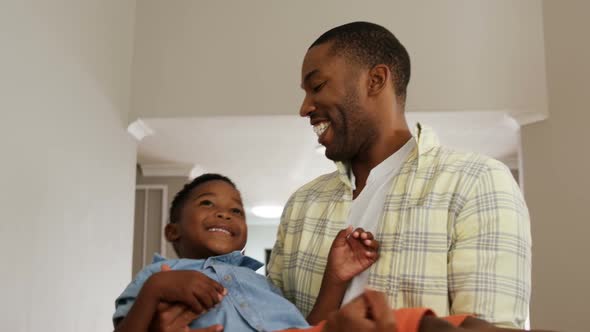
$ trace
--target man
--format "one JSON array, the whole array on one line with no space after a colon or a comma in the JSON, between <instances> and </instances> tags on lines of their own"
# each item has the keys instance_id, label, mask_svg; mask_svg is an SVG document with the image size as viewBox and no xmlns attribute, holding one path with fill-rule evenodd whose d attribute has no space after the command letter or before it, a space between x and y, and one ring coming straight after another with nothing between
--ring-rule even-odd
<instances>
[{"instance_id":1,"label":"man","mask_svg":"<svg viewBox=\"0 0 590 332\"><path fill-rule=\"evenodd\" d=\"M474 154L459 153L440 146L433 132L427 127L418 125L416 136L412 135L405 118L406 89L410 78L410 58L404 47L391 32L376 24L356 22L334 28L318 38L307 51L302 65L302 87L306 92L300 112L301 116L308 117L320 143L326 147L326 156L336 162L338 171L318 177L295 192L285 207L269 266L269 277L305 315L309 314L318 294L330 246L338 231L351 225L373 233L380 244L380 257L375 264L352 280L342 303L347 303L369 287L386 293L392 308L429 307L440 315L471 314L500 326L522 327L527 316L530 293L531 244L528 212L519 189L507 168L498 161Z\"/></svg>"}]
</instances>

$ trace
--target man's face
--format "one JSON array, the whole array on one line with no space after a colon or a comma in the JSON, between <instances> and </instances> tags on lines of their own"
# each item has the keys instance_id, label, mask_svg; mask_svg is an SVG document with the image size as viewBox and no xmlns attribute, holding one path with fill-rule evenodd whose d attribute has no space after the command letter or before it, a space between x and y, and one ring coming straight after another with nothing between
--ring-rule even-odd
<instances>
[{"instance_id":1,"label":"man's face","mask_svg":"<svg viewBox=\"0 0 590 332\"><path fill-rule=\"evenodd\" d=\"M194 188L182 209L182 216L178 226L180 236L177 243L185 258L202 258L230 253L230 252L243 249L246 243L247 233L244 210L239 192L231 185L224 181L218 180L212 180Z\"/></svg>"},{"instance_id":2,"label":"man's face","mask_svg":"<svg viewBox=\"0 0 590 332\"><path fill-rule=\"evenodd\" d=\"M305 92L305 97L299 114L304 117L309 117L313 129L318 136L318 142L326 147L326 157L335 161L346 161L354 159L362 148L375 137L375 129L369 112L364 109L363 84L366 80L363 70L359 66L348 61L342 56L331 54L330 43L324 43L310 49L305 56L302 68L302 87Z\"/></svg>"}]
</instances>

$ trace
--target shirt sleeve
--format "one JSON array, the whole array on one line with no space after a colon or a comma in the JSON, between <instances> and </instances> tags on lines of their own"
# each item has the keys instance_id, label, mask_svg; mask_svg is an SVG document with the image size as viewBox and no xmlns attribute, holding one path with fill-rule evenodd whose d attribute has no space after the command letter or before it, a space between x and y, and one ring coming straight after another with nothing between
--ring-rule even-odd
<instances>
[{"instance_id":1,"label":"shirt sleeve","mask_svg":"<svg viewBox=\"0 0 590 332\"><path fill-rule=\"evenodd\" d=\"M114 322L125 317L133 305L143 285L148 278L154 273L160 270L161 263L153 264L146 267L143 270L139 272L135 279L129 284L121 294L115 301L115 312L112 318Z\"/></svg>"},{"instance_id":2,"label":"shirt sleeve","mask_svg":"<svg viewBox=\"0 0 590 332\"><path fill-rule=\"evenodd\" d=\"M529 214L520 190L508 169L499 162L491 160L477 177L463 207L458 213L454 226L452 242L449 254L448 271L449 292L451 303L451 315L464 314L473 315L499 326L523 328L528 314L531 286L531 243Z\"/></svg>"}]
</instances>

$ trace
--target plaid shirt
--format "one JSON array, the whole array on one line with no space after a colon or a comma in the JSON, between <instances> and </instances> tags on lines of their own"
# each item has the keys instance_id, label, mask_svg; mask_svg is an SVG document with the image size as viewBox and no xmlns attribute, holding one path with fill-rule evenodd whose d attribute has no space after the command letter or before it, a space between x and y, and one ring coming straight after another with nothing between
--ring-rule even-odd
<instances>
[{"instance_id":1,"label":"plaid shirt","mask_svg":"<svg viewBox=\"0 0 590 332\"><path fill-rule=\"evenodd\" d=\"M529 215L520 190L506 166L495 160L475 154L457 152L439 146L437 138L429 128L418 125L418 147L412 151L395 178L384 205L376 236L380 244L380 259L370 268L368 287L385 292L392 308L427 307L444 316L451 314L472 314L500 326L523 327L527 316L530 296L531 246ZM339 171L321 176L297 190L286 204L269 264L268 276L305 315L309 315L318 294L331 245L338 231L346 227L346 222L352 200L352 187L348 176L349 168L341 163L336 163Z\"/></svg>"}]
</instances>

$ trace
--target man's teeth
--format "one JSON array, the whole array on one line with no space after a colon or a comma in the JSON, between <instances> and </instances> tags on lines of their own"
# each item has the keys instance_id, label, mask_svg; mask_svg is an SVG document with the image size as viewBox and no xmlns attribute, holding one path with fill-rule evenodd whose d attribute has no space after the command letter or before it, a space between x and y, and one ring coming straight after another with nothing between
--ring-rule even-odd
<instances>
[{"instance_id":1,"label":"man's teeth","mask_svg":"<svg viewBox=\"0 0 590 332\"><path fill-rule=\"evenodd\" d=\"M226 234L231 235L231 234L228 230L220 228L211 228L207 230L210 232L221 232Z\"/></svg>"},{"instance_id":2,"label":"man's teeth","mask_svg":"<svg viewBox=\"0 0 590 332\"><path fill-rule=\"evenodd\" d=\"M314 132L315 132L318 137L321 136L330 125L330 123L328 122L321 122L313 127Z\"/></svg>"}]
</instances>

